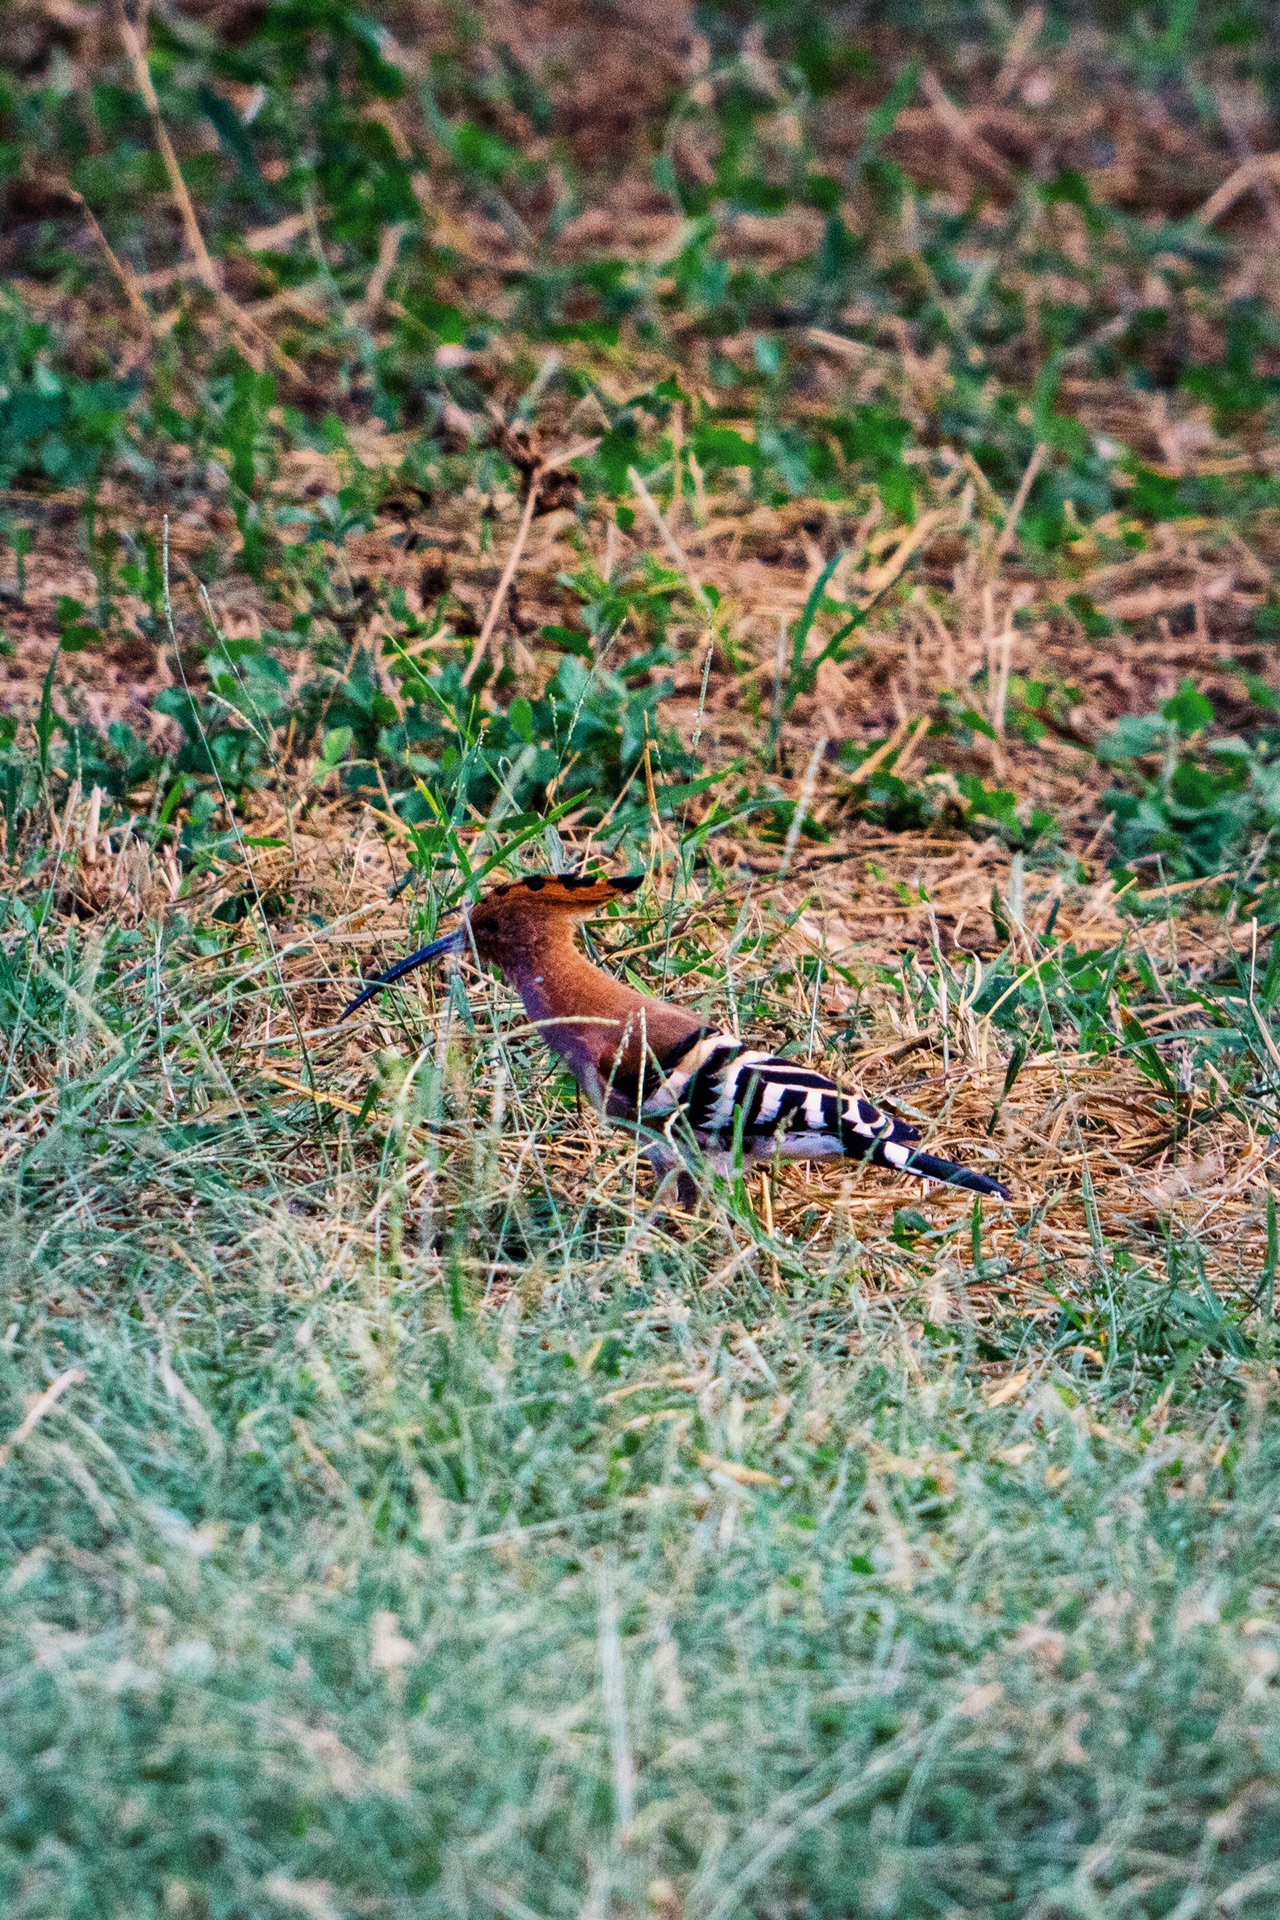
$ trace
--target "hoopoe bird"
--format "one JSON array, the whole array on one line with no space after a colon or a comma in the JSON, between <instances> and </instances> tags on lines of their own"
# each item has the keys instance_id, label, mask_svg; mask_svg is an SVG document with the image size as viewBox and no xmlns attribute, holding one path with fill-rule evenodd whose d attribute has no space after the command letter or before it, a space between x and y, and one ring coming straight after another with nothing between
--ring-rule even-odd
<instances>
[{"instance_id":1,"label":"hoopoe bird","mask_svg":"<svg viewBox=\"0 0 1280 1920\"><path fill-rule=\"evenodd\" d=\"M643 995L592 964L574 943L574 926L613 899L636 891L643 875L607 876L532 876L495 887L481 897L455 928L368 981L340 1018L353 1014L377 992L439 956L471 950L481 963L494 967L519 994L529 1019L602 1115L640 1127L659 1178L677 1171L681 1204L689 1206L697 1193L688 1166L700 1154L713 1171L731 1177L739 1161L744 1171L778 1161L847 1159L1008 1200L1009 1190L993 1178L916 1148L920 1130L893 1118L816 1070L753 1048L683 1008Z\"/></svg>"}]
</instances>

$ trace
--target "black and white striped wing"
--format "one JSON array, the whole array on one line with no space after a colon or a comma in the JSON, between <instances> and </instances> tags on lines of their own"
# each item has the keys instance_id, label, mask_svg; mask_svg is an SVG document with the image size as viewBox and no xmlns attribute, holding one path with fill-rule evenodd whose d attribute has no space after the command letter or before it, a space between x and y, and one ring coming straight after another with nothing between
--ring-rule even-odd
<instances>
[{"instance_id":1,"label":"black and white striped wing","mask_svg":"<svg viewBox=\"0 0 1280 1920\"><path fill-rule=\"evenodd\" d=\"M749 1048L729 1034L715 1033L698 1037L679 1061L669 1065L662 1083L643 1104L645 1120L682 1123L705 1150L731 1151L740 1139L744 1154L752 1158L779 1152L788 1157L866 1157L876 1145L901 1147L903 1153L887 1155L888 1165L906 1166L908 1159L907 1144L919 1138L917 1130L897 1121L813 1069Z\"/></svg>"},{"instance_id":2,"label":"black and white striped wing","mask_svg":"<svg viewBox=\"0 0 1280 1920\"><path fill-rule=\"evenodd\" d=\"M696 1034L677 1058L667 1058L661 1083L643 1103L640 1117L678 1139L683 1132L708 1153L742 1152L744 1160L849 1158L868 1161L887 1170L908 1172L1006 1198L1006 1190L998 1183L957 1164L920 1152L914 1145L920 1131L894 1118L811 1068L748 1047L727 1033Z\"/></svg>"}]
</instances>

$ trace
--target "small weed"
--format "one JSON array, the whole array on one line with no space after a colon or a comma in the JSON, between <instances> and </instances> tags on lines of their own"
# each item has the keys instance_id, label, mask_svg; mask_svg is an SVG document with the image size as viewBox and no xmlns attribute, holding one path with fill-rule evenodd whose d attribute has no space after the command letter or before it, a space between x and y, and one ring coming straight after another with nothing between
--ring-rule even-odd
<instances>
[{"instance_id":1,"label":"small weed","mask_svg":"<svg viewBox=\"0 0 1280 1920\"><path fill-rule=\"evenodd\" d=\"M1265 726L1250 740L1208 737L1214 718L1213 704L1188 681L1157 713L1123 718L1097 748L1102 763L1128 770L1159 758L1159 774L1137 787L1110 791L1103 800L1114 816L1116 852L1124 865L1151 862L1171 881L1225 873L1259 843L1264 857L1269 839L1280 824L1280 734Z\"/></svg>"}]
</instances>

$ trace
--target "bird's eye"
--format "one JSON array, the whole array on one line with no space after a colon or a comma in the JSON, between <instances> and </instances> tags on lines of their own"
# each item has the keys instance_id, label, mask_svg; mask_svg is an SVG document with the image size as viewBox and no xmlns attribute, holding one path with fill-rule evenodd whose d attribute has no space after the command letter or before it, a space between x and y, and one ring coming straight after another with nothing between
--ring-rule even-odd
<instances>
[{"instance_id":1,"label":"bird's eye","mask_svg":"<svg viewBox=\"0 0 1280 1920\"><path fill-rule=\"evenodd\" d=\"M493 933L498 931L499 923L496 917L489 917L479 922L479 930L486 933Z\"/></svg>"}]
</instances>

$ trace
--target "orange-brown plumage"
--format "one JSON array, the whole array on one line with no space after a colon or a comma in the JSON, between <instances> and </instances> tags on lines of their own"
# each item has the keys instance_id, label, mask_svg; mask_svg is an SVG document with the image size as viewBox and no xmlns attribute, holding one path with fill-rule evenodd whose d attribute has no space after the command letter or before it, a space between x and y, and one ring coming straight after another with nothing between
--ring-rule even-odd
<instances>
[{"instance_id":1,"label":"orange-brown plumage","mask_svg":"<svg viewBox=\"0 0 1280 1920\"><path fill-rule=\"evenodd\" d=\"M592 964L574 943L575 925L639 883L639 878L617 880L589 877L535 876L493 889L476 904L467 926L478 959L495 967L519 993L527 1013L553 1051L566 1060L591 1096L616 1118L633 1113L647 1061L663 1059L678 1043L703 1030L704 1023L684 1010L643 995ZM647 1078L651 1088L655 1078L651 1065Z\"/></svg>"}]
</instances>

